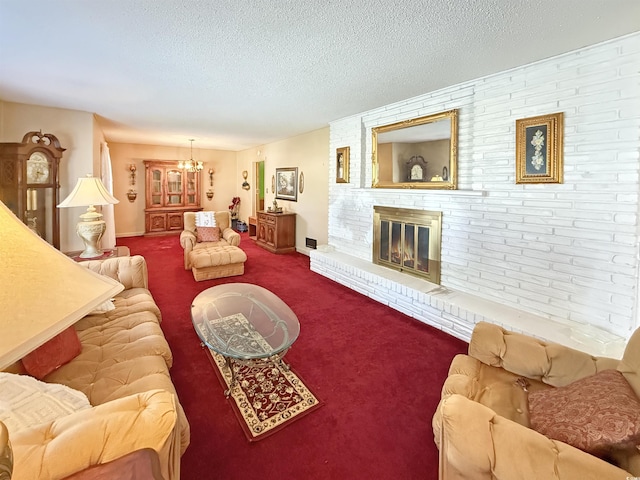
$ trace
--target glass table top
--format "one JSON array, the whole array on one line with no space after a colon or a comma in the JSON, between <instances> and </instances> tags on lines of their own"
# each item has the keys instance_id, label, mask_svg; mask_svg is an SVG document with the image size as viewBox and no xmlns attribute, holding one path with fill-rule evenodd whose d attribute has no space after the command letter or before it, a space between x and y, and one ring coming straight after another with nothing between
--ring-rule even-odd
<instances>
[{"instance_id":1,"label":"glass table top","mask_svg":"<svg viewBox=\"0 0 640 480\"><path fill-rule=\"evenodd\" d=\"M191 311L192 321L196 332L203 343L214 351L230 358L247 360L268 358L285 352L296 340L300 331L299 321L293 311L276 295L260 286L243 283L230 283L212 287L198 294L192 302Z\"/></svg>"}]
</instances>

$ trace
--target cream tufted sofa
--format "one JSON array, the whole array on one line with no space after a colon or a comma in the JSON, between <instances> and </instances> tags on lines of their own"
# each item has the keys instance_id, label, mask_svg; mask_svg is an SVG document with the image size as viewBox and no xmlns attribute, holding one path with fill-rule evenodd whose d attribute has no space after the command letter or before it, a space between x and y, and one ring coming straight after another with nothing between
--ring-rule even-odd
<instances>
[{"instance_id":1,"label":"cream tufted sofa","mask_svg":"<svg viewBox=\"0 0 640 480\"><path fill-rule=\"evenodd\" d=\"M158 452L162 474L166 480L180 480L180 458L190 442L190 428L168 373L174 359L160 327L161 314L148 289L146 261L140 255L81 263L86 267L120 281L126 288L114 298L115 310L89 315L74 324L83 349L79 355L44 378L44 382L63 384L86 394L92 407L9 435L13 452L13 480L62 479L93 466L107 463L142 449L152 449ZM17 363L10 371L22 373Z\"/></svg>"},{"instance_id":2,"label":"cream tufted sofa","mask_svg":"<svg viewBox=\"0 0 640 480\"><path fill-rule=\"evenodd\" d=\"M528 479L623 480L640 477L640 453L628 453L616 459L620 468L560 441L552 440L530 428L527 393L562 386L611 368L621 372L636 394L640 394L640 329L631 337L622 360L593 356L556 344L546 343L522 334L510 332L498 326L482 322L476 325L469 346L468 355L458 355L454 358L442 390L442 398L432 420L436 446L440 452L439 479L499 480ZM518 383L526 377L527 392Z\"/></svg>"}]
</instances>

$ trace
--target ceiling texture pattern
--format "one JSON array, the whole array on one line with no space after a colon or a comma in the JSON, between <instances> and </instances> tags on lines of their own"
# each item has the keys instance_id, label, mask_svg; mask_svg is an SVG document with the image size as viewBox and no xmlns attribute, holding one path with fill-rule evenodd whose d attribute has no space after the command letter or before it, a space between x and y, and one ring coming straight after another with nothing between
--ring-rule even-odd
<instances>
[{"instance_id":1,"label":"ceiling texture pattern","mask_svg":"<svg viewBox=\"0 0 640 480\"><path fill-rule=\"evenodd\" d=\"M84 111L95 113L108 141L159 145L188 146L191 137L199 148L242 150L325 127L331 121L455 84L519 66L640 30L640 1L632 0L334 0L15 0L0 0L0 100Z\"/></svg>"}]
</instances>

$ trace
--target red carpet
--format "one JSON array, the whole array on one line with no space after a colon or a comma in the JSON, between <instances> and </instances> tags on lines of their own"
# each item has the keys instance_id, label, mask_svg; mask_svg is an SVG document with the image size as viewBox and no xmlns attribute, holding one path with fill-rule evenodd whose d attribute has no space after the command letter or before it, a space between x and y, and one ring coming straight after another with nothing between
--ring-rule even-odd
<instances>
[{"instance_id":1,"label":"red carpet","mask_svg":"<svg viewBox=\"0 0 640 480\"><path fill-rule=\"evenodd\" d=\"M118 243L130 247L132 255L141 254L147 259L151 290L163 314L162 326L175 358L171 374L191 426L192 442L182 459L182 480L209 479L244 480L250 478L287 480L328 479L437 479L437 450L433 441L431 421L450 362L455 354L465 352L467 344L378 303L309 270L309 258L301 254L274 255L258 247L243 233L241 247L248 254L244 275L195 283L190 271L184 271L182 250L177 236L121 238ZM191 324L189 309L191 300L202 290L223 282L245 282L259 284L282 298L296 313L301 324L300 336L286 358L325 405L321 408L260 442L249 443L238 425L231 407Z\"/></svg>"}]
</instances>

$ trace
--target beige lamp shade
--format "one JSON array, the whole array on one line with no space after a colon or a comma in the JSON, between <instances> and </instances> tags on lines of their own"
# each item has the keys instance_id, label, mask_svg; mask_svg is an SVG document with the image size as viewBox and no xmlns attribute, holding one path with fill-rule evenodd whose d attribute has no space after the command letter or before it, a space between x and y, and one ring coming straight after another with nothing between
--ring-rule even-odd
<instances>
[{"instance_id":1,"label":"beige lamp shade","mask_svg":"<svg viewBox=\"0 0 640 480\"><path fill-rule=\"evenodd\" d=\"M115 204L120 202L109 193L100 179L96 177L88 176L87 177L79 178L76 185L72 191L58 206L62 208L67 207L89 206Z\"/></svg>"},{"instance_id":2,"label":"beige lamp shade","mask_svg":"<svg viewBox=\"0 0 640 480\"><path fill-rule=\"evenodd\" d=\"M124 288L119 282L91 271L75 262L42 239L19 220L4 204L0 202L0 306L0 370L7 367L70 326L104 302L110 299Z\"/></svg>"}]
</instances>

